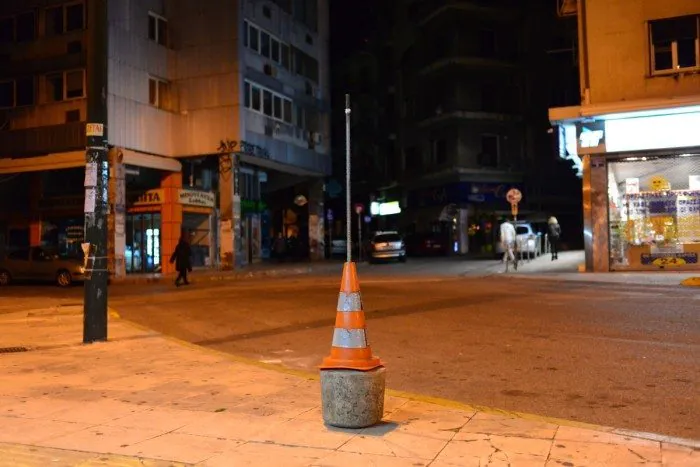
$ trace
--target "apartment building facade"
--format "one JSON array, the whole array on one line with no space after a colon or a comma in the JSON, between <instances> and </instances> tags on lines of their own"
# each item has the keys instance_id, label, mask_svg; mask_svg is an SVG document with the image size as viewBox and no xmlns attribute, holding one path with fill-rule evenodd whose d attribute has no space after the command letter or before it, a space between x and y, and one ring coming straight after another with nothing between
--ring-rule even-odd
<instances>
[{"instance_id":1,"label":"apartment building facade","mask_svg":"<svg viewBox=\"0 0 700 467\"><path fill-rule=\"evenodd\" d=\"M576 161L583 174L584 239L587 271L672 270L697 270L700 251L700 134L697 130L700 120L700 4L693 0L580 0L563 5L578 19L581 105L550 109L550 120L558 132L560 157Z\"/></svg>"},{"instance_id":2,"label":"apartment building facade","mask_svg":"<svg viewBox=\"0 0 700 467\"><path fill-rule=\"evenodd\" d=\"M323 255L323 178L330 173L329 134L328 10L326 0L256 0L192 2L185 0L109 0L108 141L110 145L110 266L114 274L170 271L169 256L181 235L187 235L192 243L197 267L240 267L266 257L275 232L300 238L311 258ZM6 191L0 206L0 228L5 248L46 245L71 254L82 241L83 186L86 104L87 14L91 1L17 0L2 2L0 12L0 191ZM12 201L10 192L21 202Z\"/></svg>"},{"instance_id":3,"label":"apartment building facade","mask_svg":"<svg viewBox=\"0 0 700 467\"><path fill-rule=\"evenodd\" d=\"M406 0L395 5L395 28L392 43L396 73L391 95L398 125L391 135L397 153L389 157L387 168L388 182L379 193L379 201L387 203L398 202L402 206L397 226L409 235L438 237L447 254L486 253L492 249L500 218L511 213L504 194L511 188L523 188L523 170L526 164L526 126L523 115L523 9L516 1L487 2L475 0L433 1Z\"/></svg>"}]
</instances>

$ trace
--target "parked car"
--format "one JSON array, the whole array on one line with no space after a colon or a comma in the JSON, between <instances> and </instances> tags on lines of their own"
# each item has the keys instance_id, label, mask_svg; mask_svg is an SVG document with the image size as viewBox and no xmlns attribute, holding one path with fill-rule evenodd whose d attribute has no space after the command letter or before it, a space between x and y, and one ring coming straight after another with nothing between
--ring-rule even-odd
<instances>
[{"instance_id":1,"label":"parked car","mask_svg":"<svg viewBox=\"0 0 700 467\"><path fill-rule=\"evenodd\" d=\"M394 231L386 231L382 232L376 232L370 240L368 248L368 257L370 262L376 262L380 260L389 260L394 259L402 262L406 262L406 247L403 239L399 233Z\"/></svg>"},{"instance_id":2,"label":"parked car","mask_svg":"<svg viewBox=\"0 0 700 467\"><path fill-rule=\"evenodd\" d=\"M407 249L407 253L411 256L442 256L447 254L447 242L443 235L431 233L425 233L423 234L416 234L406 239Z\"/></svg>"},{"instance_id":3,"label":"parked car","mask_svg":"<svg viewBox=\"0 0 700 467\"><path fill-rule=\"evenodd\" d=\"M0 260L0 286L8 285L14 280L51 281L62 287L69 287L73 282L83 280L85 271L81 258L73 258L60 255L57 251L40 247L18 249L9 253L4 259Z\"/></svg>"},{"instance_id":4,"label":"parked car","mask_svg":"<svg viewBox=\"0 0 700 467\"><path fill-rule=\"evenodd\" d=\"M539 256L541 253L541 245L543 241L541 233L534 230L531 223L523 221L514 222L516 232L517 248L522 253L531 256ZM498 256L502 256L504 252L503 246L499 238L495 247L495 251Z\"/></svg>"}]
</instances>

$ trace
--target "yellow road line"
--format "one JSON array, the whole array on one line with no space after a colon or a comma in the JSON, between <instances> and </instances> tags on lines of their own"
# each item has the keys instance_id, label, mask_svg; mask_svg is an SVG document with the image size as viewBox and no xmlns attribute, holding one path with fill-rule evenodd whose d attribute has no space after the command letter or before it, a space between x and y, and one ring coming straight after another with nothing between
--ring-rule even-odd
<instances>
[{"instance_id":1,"label":"yellow road line","mask_svg":"<svg viewBox=\"0 0 700 467\"><path fill-rule=\"evenodd\" d=\"M682 286L693 287L700 287L700 277L689 277L682 281L681 284Z\"/></svg>"}]
</instances>

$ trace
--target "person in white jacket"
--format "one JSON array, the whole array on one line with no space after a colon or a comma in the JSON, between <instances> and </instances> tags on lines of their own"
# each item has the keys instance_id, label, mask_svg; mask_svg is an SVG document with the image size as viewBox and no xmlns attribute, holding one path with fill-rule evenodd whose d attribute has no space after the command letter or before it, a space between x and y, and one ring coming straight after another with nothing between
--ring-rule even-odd
<instances>
[{"instance_id":1,"label":"person in white jacket","mask_svg":"<svg viewBox=\"0 0 700 467\"><path fill-rule=\"evenodd\" d=\"M504 252L503 261L505 262L509 256L509 258L514 264L517 270L517 263L515 259L514 251L516 239L516 232L515 228L511 222L506 221L501 224L500 229L500 241L502 245Z\"/></svg>"}]
</instances>

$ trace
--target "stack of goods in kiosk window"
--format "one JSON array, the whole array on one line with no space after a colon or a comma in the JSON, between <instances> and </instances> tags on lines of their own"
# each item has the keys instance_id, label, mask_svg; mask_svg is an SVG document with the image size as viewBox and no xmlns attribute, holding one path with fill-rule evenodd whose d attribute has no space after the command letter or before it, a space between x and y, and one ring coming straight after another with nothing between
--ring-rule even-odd
<instances>
[{"instance_id":1,"label":"stack of goods in kiosk window","mask_svg":"<svg viewBox=\"0 0 700 467\"><path fill-rule=\"evenodd\" d=\"M666 266L679 266L698 263L698 254L700 250L700 190L672 190L669 182L661 176L651 177L650 186L651 190L637 193L629 193L624 195L622 206L626 213L624 227L624 236L630 246L647 246L649 251L641 253L640 261L643 265Z\"/></svg>"}]
</instances>

